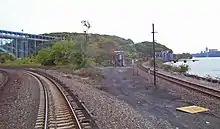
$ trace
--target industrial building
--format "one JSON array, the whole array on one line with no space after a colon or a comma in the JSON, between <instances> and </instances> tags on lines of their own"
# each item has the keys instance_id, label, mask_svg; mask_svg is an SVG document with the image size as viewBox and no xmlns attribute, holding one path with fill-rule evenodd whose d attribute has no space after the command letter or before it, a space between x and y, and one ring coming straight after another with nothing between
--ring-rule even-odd
<instances>
[{"instance_id":1,"label":"industrial building","mask_svg":"<svg viewBox=\"0 0 220 129\"><path fill-rule=\"evenodd\" d=\"M170 51L163 50L165 51L157 52L155 54L156 58L162 59L165 63L166 62L170 61L174 59L173 54L173 53L168 52Z\"/></svg>"},{"instance_id":2,"label":"industrial building","mask_svg":"<svg viewBox=\"0 0 220 129\"><path fill-rule=\"evenodd\" d=\"M208 49L208 46L207 48L206 46L205 51L201 51L200 53L192 54L193 57L220 57L220 51L217 50L219 49Z\"/></svg>"}]
</instances>

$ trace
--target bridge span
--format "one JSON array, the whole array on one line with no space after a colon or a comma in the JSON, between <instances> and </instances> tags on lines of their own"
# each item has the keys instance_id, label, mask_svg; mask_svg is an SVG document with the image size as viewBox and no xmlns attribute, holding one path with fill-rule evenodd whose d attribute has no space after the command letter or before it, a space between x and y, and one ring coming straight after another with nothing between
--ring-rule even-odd
<instances>
[{"instance_id":1,"label":"bridge span","mask_svg":"<svg viewBox=\"0 0 220 129\"><path fill-rule=\"evenodd\" d=\"M40 49L44 47L46 47L51 44L51 42L57 41L59 40L63 40L63 38L59 37L49 36L32 34L17 32L10 31L4 30L0 30L0 51L3 52L7 52L12 54L19 58L21 58L29 56L35 53Z\"/></svg>"}]
</instances>

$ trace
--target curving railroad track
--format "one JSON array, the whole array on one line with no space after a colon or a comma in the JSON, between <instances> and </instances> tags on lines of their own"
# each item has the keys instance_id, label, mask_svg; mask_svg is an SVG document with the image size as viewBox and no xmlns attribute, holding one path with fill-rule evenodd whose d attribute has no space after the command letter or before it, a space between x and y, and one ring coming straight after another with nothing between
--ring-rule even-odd
<instances>
[{"instance_id":1,"label":"curving railroad track","mask_svg":"<svg viewBox=\"0 0 220 129\"><path fill-rule=\"evenodd\" d=\"M173 76L167 75L160 72L156 71L156 76L160 78L173 83L186 88L202 93L206 95L214 97L220 99L220 91L209 87L207 86L195 83L180 79ZM153 70L149 68L147 68L142 64L138 64L138 68L153 75Z\"/></svg>"},{"instance_id":2,"label":"curving railroad track","mask_svg":"<svg viewBox=\"0 0 220 129\"><path fill-rule=\"evenodd\" d=\"M3 75L3 79L0 83L0 88L2 88L8 81L9 77L7 76L9 76L7 72L7 71L0 69L0 73L4 74Z\"/></svg>"},{"instance_id":3,"label":"curving railroad track","mask_svg":"<svg viewBox=\"0 0 220 129\"><path fill-rule=\"evenodd\" d=\"M35 70L28 70L27 72L37 80L40 86L40 103L38 112L38 116L36 121L35 128L43 129L42 128L46 129L50 128L65 129L98 129L98 127L85 106L65 85L56 78L46 73Z\"/></svg>"}]
</instances>

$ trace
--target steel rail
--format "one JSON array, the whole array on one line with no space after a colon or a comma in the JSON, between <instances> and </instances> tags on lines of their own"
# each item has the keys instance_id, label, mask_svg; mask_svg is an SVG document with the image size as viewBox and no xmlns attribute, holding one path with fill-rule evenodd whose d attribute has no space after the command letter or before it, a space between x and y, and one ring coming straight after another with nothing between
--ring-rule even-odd
<instances>
[{"instance_id":1,"label":"steel rail","mask_svg":"<svg viewBox=\"0 0 220 129\"><path fill-rule=\"evenodd\" d=\"M75 124L72 125L76 126L77 129L90 128L98 128L97 126L93 126L95 125L87 114L88 113L89 115L89 112L87 108L85 106L82 101L75 99L77 98L70 99L72 98L67 98L72 95L68 93L60 82L53 77L48 76L50 75L45 75L45 72L44 74L38 71L31 71L31 70L27 72L29 73L36 77L40 82L41 79L41 81L46 79L49 82L54 86L56 87L55 89L62 95L63 101L63 102L61 102L62 100L59 102L63 103L64 101L65 99L66 106L68 106L68 110L70 115L68 115L72 117L73 118L68 120L71 121ZM50 91L50 95L52 93L53 95L57 93L55 92L51 92L51 88L47 88L52 86L47 86L47 85L43 87L45 87L45 91L48 89ZM46 114L48 114L49 113L45 113L45 122L46 120ZM56 118L60 116L56 116L57 113L55 113ZM48 128L48 126L43 126L46 128ZM53 101L53 99L50 99L50 101ZM53 104L57 105L56 102ZM75 106L79 104L80 106ZM60 123L59 121L58 119L58 123ZM67 109L67 108L63 108L66 109ZM53 96L52 98L54 98ZM56 96L55 98L57 98ZM57 106L59 107L59 105ZM57 109L59 110L61 109ZM84 112L88 112L86 113ZM59 112L58 114L60 114ZM74 102L75 101L77 102Z\"/></svg>"},{"instance_id":2,"label":"steel rail","mask_svg":"<svg viewBox=\"0 0 220 129\"><path fill-rule=\"evenodd\" d=\"M71 115L72 120L70 121L73 121L76 128L81 129L85 129L83 128L90 129L99 129L99 128L96 123L91 112L90 112L84 104L84 102L79 99L78 96L78 95L73 94L73 91L71 90L63 83L58 79L53 76L42 71L41 71L34 69L25 69L28 71L40 76L41 80L43 80L52 84L52 86L50 85L46 85L46 86L50 92L50 96L48 97L51 97L51 87L56 86L57 93L52 87L53 92L54 91L53 95L58 93L59 91L59 94L62 94L64 100L68 100L64 102L69 106L68 110ZM60 103L61 105L64 101L63 99L63 101L62 103L54 102L54 104L59 106ZM63 110L63 108L61 109L59 108L58 110ZM57 96L55 100L58 99ZM53 101L55 99L50 99ZM55 115L57 115L56 112ZM59 120L58 123L60 123ZM61 116L56 116L59 117ZM54 98L54 96L52 97ZM61 111L57 111L59 112ZM59 114L61 113L57 113ZM66 108L65 109L66 111Z\"/></svg>"},{"instance_id":3,"label":"steel rail","mask_svg":"<svg viewBox=\"0 0 220 129\"><path fill-rule=\"evenodd\" d=\"M185 87L199 92L202 93L212 96L216 98L220 99L220 90L217 90L203 85L194 83L195 82L190 82L186 80L180 79L179 78L168 75L165 74L160 72L156 71L156 76L170 82L174 83L183 87ZM146 72L150 72L151 75L153 75L153 70L151 70L151 69L144 66L142 65L144 64L139 64L138 67L142 70Z\"/></svg>"},{"instance_id":4,"label":"steel rail","mask_svg":"<svg viewBox=\"0 0 220 129\"><path fill-rule=\"evenodd\" d=\"M41 81L37 75L34 75L36 74L28 71L27 72L28 74L34 78L36 79L34 80L37 80L39 85L40 85L41 88L42 86L44 98L44 119L43 128L46 129L47 129L48 113L49 115L48 110L48 100L47 89L43 86L43 82Z\"/></svg>"},{"instance_id":5,"label":"steel rail","mask_svg":"<svg viewBox=\"0 0 220 129\"><path fill-rule=\"evenodd\" d=\"M4 78L2 82L0 84L0 89L2 87L8 82L9 78L8 76L9 76L7 72L7 71L0 69L0 72L3 74Z\"/></svg>"},{"instance_id":6,"label":"steel rail","mask_svg":"<svg viewBox=\"0 0 220 129\"><path fill-rule=\"evenodd\" d=\"M68 104L69 107L73 115L75 120L76 120L77 125L79 129L83 129L82 128L78 119L75 112L74 111L74 110L71 105L68 99L65 94L60 87L59 84L50 78L49 77L45 77L52 82L58 89L62 94Z\"/></svg>"}]
</instances>

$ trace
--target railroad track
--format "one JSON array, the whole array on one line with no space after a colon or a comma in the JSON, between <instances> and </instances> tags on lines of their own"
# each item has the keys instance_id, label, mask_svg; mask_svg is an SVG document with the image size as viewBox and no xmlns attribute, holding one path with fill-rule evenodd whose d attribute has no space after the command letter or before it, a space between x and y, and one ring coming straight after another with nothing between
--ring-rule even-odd
<instances>
[{"instance_id":1,"label":"railroad track","mask_svg":"<svg viewBox=\"0 0 220 129\"><path fill-rule=\"evenodd\" d=\"M156 76L160 78L173 83L186 88L202 93L216 98L220 99L220 91L218 90L213 89L203 85L199 84L198 84L184 80L168 75L164 74L160 72L156 71ZM143 64L138 64L138 67L142 70L146 72L151 72L149 73L153 75L153 70L149 68L144 67Z\"/></svg>"},{"instance_id":2,"label":"railroad track","mask_svg":"<svg viewBox=\"0 0 220 129\"><path fill-rule=\"evenodd\" d=\"M7 71L0 69L0 72L3 74L4 78L2 82L0 84L0 88L1 88L7 83L9 78L7 77L9 76L7 72Z\"/></svg>"},{"instance_id":3,"label":"railroad track","mask_svg":"<svg viewBox=\"0 0 220 129\"><path fill-rule=\"evenodd\" d=\"M90 114L88 110L82 102L73 94L71 90L70 90L60 81L52 76L42 72L34 70L33 70L26 71L37 80L40 85L40 103L39 107L37 120L35 126L35 128L40 129L44 128L45 129L51 128L64 129L98 129L98 127Z\"/></svg>"}]
</instances>

